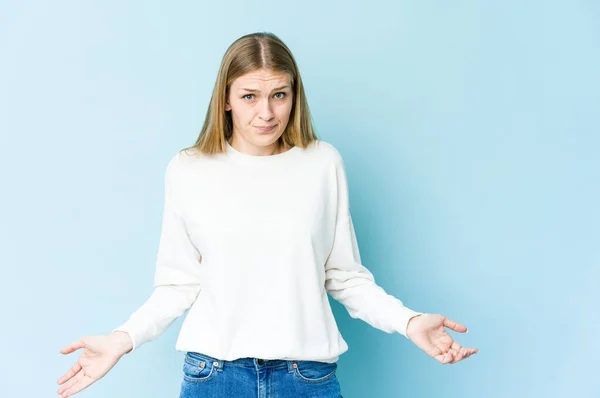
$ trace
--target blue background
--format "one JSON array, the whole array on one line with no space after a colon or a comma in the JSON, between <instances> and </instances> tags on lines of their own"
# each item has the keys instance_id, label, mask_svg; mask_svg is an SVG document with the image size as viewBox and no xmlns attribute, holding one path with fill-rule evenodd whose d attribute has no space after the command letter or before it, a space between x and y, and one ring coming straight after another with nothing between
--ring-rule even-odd
<instances>
[{"instance_id":1,"label":"blue background","mask_svg":"<svg viewBox=\"0 0 600 398\"><path fill-rule=\"evenodd\" d=\"M469 334L450 332L463 346L480 348L480 354L454 365L441 365L399 334L387 334L350 317L342 306L330 298L340 328L351 349L340 357L338 375L344 397L599 397L598 359L600 352L599 290L600 270L600 126L600 5L591 1L533 1L295 2L210 2L102 1L4 1L0 5L0 176L2 181L0 243L2 256L0 389L3 396L51 397L58 388L56 380L72 365L81 351L64 357L58 350L81 336L110 333L150 296L162 209L164 168L175 151L194 142L201 127L222 55L229 44L244 34L264 30L276 33L291 49L299 63L318 134L338 148L346 161L354 220L363 261L381 286L417 311L443 314L469 327ZM178 395L183 353L173 350L182 317L165 334L120 361L108 375L78 395L85 397L174 397Z\"/></svg>"}]
</instances>

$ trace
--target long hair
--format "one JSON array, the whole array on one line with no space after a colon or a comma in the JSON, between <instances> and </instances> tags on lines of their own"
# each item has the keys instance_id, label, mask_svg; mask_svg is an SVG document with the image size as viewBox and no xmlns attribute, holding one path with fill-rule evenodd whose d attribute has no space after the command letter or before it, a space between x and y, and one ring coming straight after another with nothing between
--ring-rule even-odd
<instances>
[{"instance_id":1,"label":"long hair","mask_svg":"<svg viewBox=\"0 0 600 398\"><path fill-rule=\"evenodd\" d=\"M281 137L285 145L305 148L312 142L318 139L312 121L302 81L297 64L290 50L275 34L267 32L258 32L242 36L230 45L223 57L202 129L194 145L184 149L190 149L194 148L203 154L214 154L226 152L226 140L230 138L233 132L233 125L230 112L224 110L228 96L231 83L237 78L243 75L263 68L271 71L289 73L292 81L293 103L288 123Z\"/></svg>"}]
</instances>

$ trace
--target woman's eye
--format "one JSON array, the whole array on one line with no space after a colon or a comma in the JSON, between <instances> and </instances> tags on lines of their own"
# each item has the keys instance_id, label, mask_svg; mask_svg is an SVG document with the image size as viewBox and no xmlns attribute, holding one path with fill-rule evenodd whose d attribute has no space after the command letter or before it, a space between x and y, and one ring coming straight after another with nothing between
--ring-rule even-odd
<instances>
[{"instance_id":1,"label":"woman's eye","mask_svg":"<svg viewBox=\"0 0 600 398\"><path fill-rule=\"evenodd\" d=\"M286 95L286 93L284 92L279 92L274 95L278 99L283 99ZM247 100L249 101L253 99L254 98L248 98L254 96L254 94L247 94L242 97L242 98ZM277 97L278 95L282 95L278 97Z\"/></svg>"}]
</instances>

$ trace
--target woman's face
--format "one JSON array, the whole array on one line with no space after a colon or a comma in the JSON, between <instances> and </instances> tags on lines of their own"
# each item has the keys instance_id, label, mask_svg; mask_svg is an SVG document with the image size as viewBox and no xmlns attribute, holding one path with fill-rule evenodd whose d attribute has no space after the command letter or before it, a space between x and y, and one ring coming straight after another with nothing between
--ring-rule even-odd
<instances>
[{"instance_id":1,"label":"woman's face","mask_svg":"<svg viewBox=\"0 0 600 398\"><path fill-rule=\"evenodd\" d=\"M293 94L291 86L291 78L288 73L275 72L263 69L245 74L234 80L231 84L225 110L231 112L233 124L233 141L246 152L260 154L278 148L278 140L287 126L293 103Z\"/></svg>"}]
</instances>

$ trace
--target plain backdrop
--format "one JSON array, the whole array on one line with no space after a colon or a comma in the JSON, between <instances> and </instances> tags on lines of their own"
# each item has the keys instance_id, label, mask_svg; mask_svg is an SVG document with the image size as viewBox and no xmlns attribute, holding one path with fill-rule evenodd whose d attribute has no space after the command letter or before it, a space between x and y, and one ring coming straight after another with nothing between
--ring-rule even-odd
<instances>
[{"instance_id":1,"label":"plain backdrop","mask_svg":"<svg viewBox=\"0 0 600 398\"><path fill-rule=\"evenodd\" d=\"M164 171L169 158L198 137L223 53L236 38L255 31L273 31L290 47L298 62L319 137L337 147L346 161L354 221L363 261L381 286L415 310L445 315L469 327L469 334L450 332L463 346L480 348L479 354L455 365L441 365L399 334L387 334L351 317L339 303L330 298L340 330L351 348L340 357L338 375L344 398L442 397L600 397L597 359L600 353L599 289L600 271L600 126L600 4L592 1L456 1L282 2L32 1L3 0L0 4L0 171L1 334L0 389L2 396L52 397L58 388L56 382L82 352L62 356L58 350L82 336L109 333L142 304L151 293L162 211ZM184 355L174 349L182 317L164 334L123 359L104 378L79 395L83 397L177 397Z\"/></svg>"}]
</instances>

